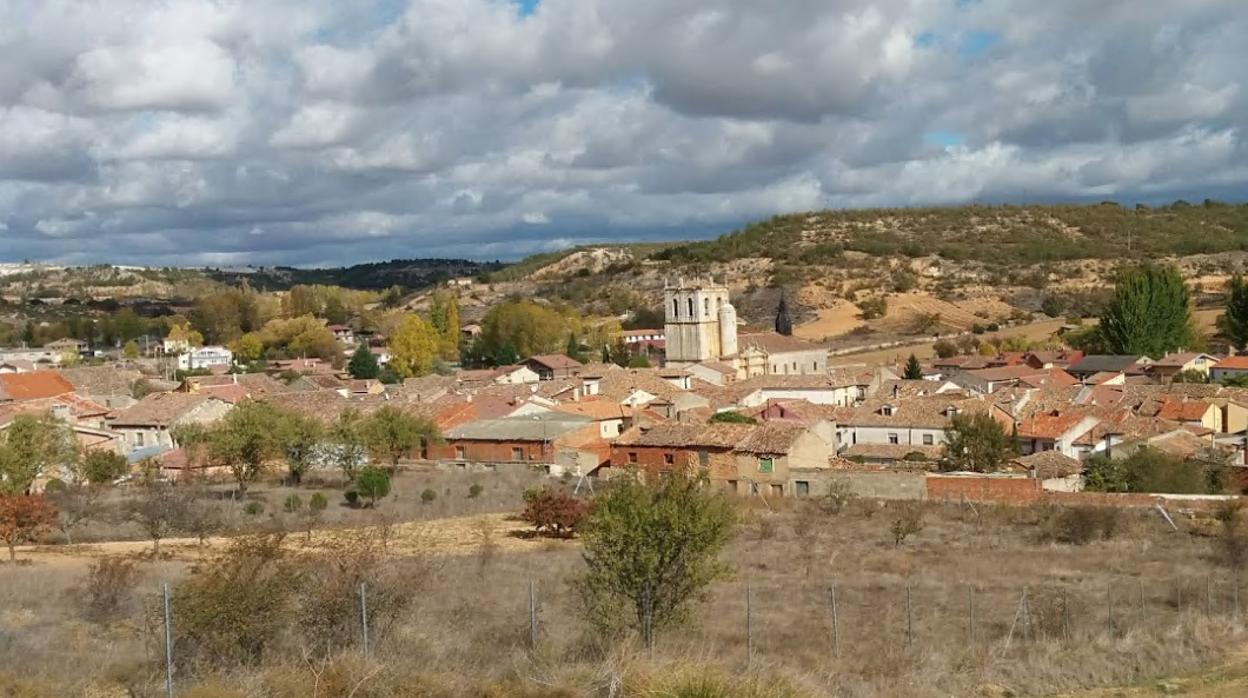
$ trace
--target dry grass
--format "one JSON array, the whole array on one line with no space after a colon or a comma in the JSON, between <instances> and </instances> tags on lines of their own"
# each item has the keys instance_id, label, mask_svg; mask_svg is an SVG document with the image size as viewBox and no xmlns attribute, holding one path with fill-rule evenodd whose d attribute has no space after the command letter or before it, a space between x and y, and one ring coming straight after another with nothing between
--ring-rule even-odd
<instances>
[{"instance_id":1,"label":"dry grass","mask_svg":"<svg viewBox=\"0 0 1248 698\"><path fill-rule=\"evenodd\" d=\"M262 667L228 668L218 675L182 676L183 684L199 683L193 696L339 696L498 696L925 696L978 695L1007 689L1017 695L1041 695L1101 686L1150 682L1221 662L1244 641L1244 628L1232 616L1234 598L1227 573L1214 564L1205 523L1181 519L1178 533L1150 513L1126 514L1114 538L1079 546L1042 542L1053 510L927 506L921 530L896 547L890 528L900 511L889 505L859 501L833 516L806 502L784 502L778 512L746 508L741 533L726 552L736 576L714 588L693 625L662 637L651 657L628 645L605 647L587 634L568 586L583 568L576 543L523 540L506 534L513 523L498 515L395 527L390 550L395 555L432 551L444 552L437 571L390 633L378 640L369 663L353 651L323 660L307 658L294 646ZM38 557L34 565L0 566L0 689L8 688L2 675L19 676L29 685L13 695L80 695L93 686L129 687L137 695L157 695L161 687L158 635L139 611L105 626L85 622L75 588L82 575ZM135 592L152 600L160 582L185 575L184 561L143 564ZM536 585L537 648L529 649L528 582ZM746 589L750 594L753 657L747 661ZM837 595L837 642L833 641L830 591ZM974 636L968 627L970 593L975 607Z\"/></svg>"}]
</instances>

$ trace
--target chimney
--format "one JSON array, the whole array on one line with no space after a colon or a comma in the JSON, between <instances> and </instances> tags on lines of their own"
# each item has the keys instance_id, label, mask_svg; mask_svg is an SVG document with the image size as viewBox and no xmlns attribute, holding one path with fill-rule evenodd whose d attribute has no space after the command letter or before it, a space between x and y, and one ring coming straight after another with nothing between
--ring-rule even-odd
<instances>
[{"instance_id":1,"label":"chimney","mask_svg":"<svg viewBox=\"0 0 1248 698\"><path fill-rule=\"evenodd\" d=\"M238 382L238 374L236 373L232 373L232 381L235 386Z\"/></svg>"},{"instance_id":2,"label":"chimney","mask_svg":"<svg viewBox=\"0 0 1248 698\"><path fill-rule=\"evenodd\" d=\"M899 397L900 390L900 386L896 384L893 387L893 398L896 399Z\"/></svg>"}]
</instances>

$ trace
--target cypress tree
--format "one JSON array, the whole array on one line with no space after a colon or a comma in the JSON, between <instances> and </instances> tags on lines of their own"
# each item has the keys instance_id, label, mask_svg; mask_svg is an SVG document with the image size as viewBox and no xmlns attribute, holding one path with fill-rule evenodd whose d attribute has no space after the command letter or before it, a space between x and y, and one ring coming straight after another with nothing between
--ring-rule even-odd
<instances>
[{"instance_id":1,"label":"cypress tree","mask_svg":"<svg viewBox=\"0 0 1248 698\"><path fill-rule=\"evenodd\" d=\"M1160 266L1147 263L1121 272L1116 283L1114 294L1101 318L1099 329L1108 352L1112 354L1132 355L1137 354L1157 358L1181 348L1191 348L1200 340L1192 321L1190 294L1179 271L1174 266Z\"/></svg>"},{"instance_id":2,"label":"cypress tree","mask_svg":"<svg viewBox=\"0 0 1248 698\"><path fill-rule=\"evenodd\" d=\"M786 299L782 294L777 310L775 322L775 330L778 334L786 336L791 336L793 332L792 322L789 313Z\"/></svg>"},{"instance_id":3,"label":"cypress tree","mask_svg":"<svg viewBox=\"0 0 1248 698\"><path fill-rule=\"evenodd\" d=\"M1218 318L1217 325L1220 332L1227 338L1234 349L1238 351L1242 351L1248 348L1248 285L1240 274L1236 274L1230 280L1227 287L1228 291L1228 299L1226 312Z\"/></svg>"}]
</instances>

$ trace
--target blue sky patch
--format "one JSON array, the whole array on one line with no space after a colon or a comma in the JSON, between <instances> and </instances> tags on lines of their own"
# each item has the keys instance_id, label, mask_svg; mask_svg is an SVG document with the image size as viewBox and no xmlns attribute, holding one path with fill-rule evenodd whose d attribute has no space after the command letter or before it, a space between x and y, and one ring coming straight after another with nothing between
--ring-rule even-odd
<instances>
[{"instance_id":1,"label":"blue sky patch","mask_svg":"<svg viewBox=\"0 0 1248 698\"><path fill-rule=\"evenodd\" d=\"M963 34L961 43L959 47L959 54L963 57L969 59L977 58L983 55L1000 42L1001 36L998 32L983 30L972 30Z\"/></svg>"},{"instance_id":2,"label":"blue sky patch","mask_svg":"<svg viewBox=\"0 0 1248 698\"><path fill-rule=\"evenodd\" d=\"M516 0L517 10L520 17L527 17L532 15L536 10L540 4L541 0Z\"/></svg>"},{"instance_id":3,"label":"blue sky patch","mask_svg":"<svg viewBox=\"0 0 1248 698\"><path fill-rule=\"evenodd\" d=\"M945 147L955 147L965 145L966 141L965 135L954 131L946 130L937 130L924 133L924 142L930 145Z\"/></svg>"}]
</instances>

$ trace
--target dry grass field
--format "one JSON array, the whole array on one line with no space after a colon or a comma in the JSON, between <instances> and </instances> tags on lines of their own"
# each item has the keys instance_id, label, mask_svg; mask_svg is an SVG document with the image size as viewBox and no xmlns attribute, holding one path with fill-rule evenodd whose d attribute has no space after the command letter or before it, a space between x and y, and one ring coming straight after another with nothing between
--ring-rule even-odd
<instances>
[{"instance_id":1,"label":"dry grass field","mask_svg":"<svg viewBox=\"0 0 1248 698\"><path fill-rule=\"evenodd\" d=\"M330 566L366 536L385 537L383 567L395 573L375 583L379 618L396 593L406 601L372 630L370 656L361 656L354 595L340 599L347 636L328 650L293 626L278 633L261 661L253 663L198 663L174 653L180 696L492 696L876 696L1149 695L1162 682L1206 696L1239 695L1226 686L1244 686L1243 629L1231 574L1221 562L1214 523L1178 516L1176 532L1153 512L1123 513L1111 520L1112 535L1080 545L1063 542L1064 509L891 504L853 500L837 511L825 501L742 502L740 529L724 555L733 576L715 585L688 625L663 634L650 654L628 641L597 638L579 615L573 583L583 569L577 542L535 539L512 517L528 477L438 472L439 483L455 491L474 481L501 489L468 505L450 499L441 517L424 506L385 501L372 515L393 514L390 520L338 520L308 543L294 530L283 544L301 566ZM230 542L213 538L205 547L189 540L166 546L160 560L141 542L24 549L19 564L0 564L0 696L163 696L162 629L156 609L161 582L179 589L195 564L214 566ZM136 570L107 619L92 615L88 569L103 555L135 560ZM920 529L896 543L894 525L917 515ZM1124 692L1093 692L1109 686L1137 686ZM495 511L448 511L466 505Z\"/></svg>"}]
</instances>

